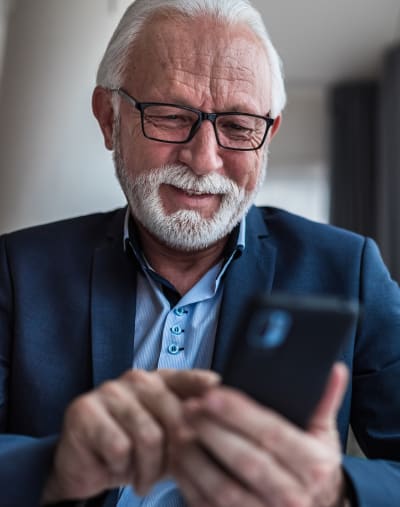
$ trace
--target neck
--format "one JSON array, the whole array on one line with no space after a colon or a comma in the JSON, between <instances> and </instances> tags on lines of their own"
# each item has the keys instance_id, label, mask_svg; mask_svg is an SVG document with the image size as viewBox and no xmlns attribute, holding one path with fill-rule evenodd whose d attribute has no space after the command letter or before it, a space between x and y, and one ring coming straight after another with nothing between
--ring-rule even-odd
<instances>
[{"instance_id":1,"label":"neck","mask_svg":"<svg viewBox=\"0 0 400 507\"><path fill-rule=\"evenodd\" d=\"M182 296L187 293L202 277L209 269L222 259L224 249L228 240L228 236L207 248L202 250L188 252L174 249L161 242L138 223L137 228L139 235L143 252L147 260L154 270L170 282Z\"/></svg>"}]
</instances>

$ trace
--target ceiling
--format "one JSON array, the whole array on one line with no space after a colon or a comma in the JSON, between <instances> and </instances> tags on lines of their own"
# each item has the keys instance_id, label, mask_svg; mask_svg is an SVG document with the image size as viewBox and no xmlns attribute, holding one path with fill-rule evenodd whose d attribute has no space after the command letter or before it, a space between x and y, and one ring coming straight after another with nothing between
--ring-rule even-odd
<instances>
[{"instance_id":1,"label":"ceiling","mask_svg":"<svg viewBox=\"0 0 400 507\"><path fill-rule=\"evenodd\" d=\"M343 80L374 77L378 74L382 64L383 55L386 49L400 42L400 0L250 0L261 12L272 39L282 58L288 86L315 85L319 88ZM133 0L107 0L109 12L122 12Z\"/></svg>"},{"instance_id":2,"label":"ceiling","mask_svg":"<svg viewBox=\"0 0 400 507\"><path fill-rule=\"evenodd\" d=\"M253 3L261 12L272 39L284 63L284 68L288 85L327 85L338 81L372 77L378 75L382 64L383 55L386 49L400 42L400 0L253 0Z\"/></svg>"},{"instance_id":3,"label":"ceiling","mask_svg":"<svg viewBox=\"0 0 400 507\"><path fill-rule=\"evenodd\" d=\"M324 86L340 81L361 78L369 78L379 75L384 53L389 47L400 43L400 0L251 0L261 12L272 39L283 61L287 86L311 85ZM110 12L122 12L133 0L106 0ZM4 15L17 0L0 0L0 14Z\"/></svg>"}]
</instances>

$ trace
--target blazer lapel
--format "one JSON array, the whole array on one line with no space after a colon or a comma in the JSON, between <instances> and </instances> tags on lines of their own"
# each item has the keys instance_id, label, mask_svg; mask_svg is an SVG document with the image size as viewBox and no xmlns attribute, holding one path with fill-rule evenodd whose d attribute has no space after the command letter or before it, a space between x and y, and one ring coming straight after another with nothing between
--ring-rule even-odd
<instances>
[{"instance_id":1,"label":"blazer lapel","mask_svg":"<svg viewBox=\"0 0 400 507\"><path fill-rule=\"evenodd\" d=\"M268 236L268 230L261 211L253 206L248 215L246 221L246 246L240 258L234 261L227 274L224 285L224 293L216 336L215 348L212 365L212 369L221 373L232 340L243 315L247 303L251 297L258 293L270 293L273 281L275 268L276 250Z\"/></svg>"},{"instance_id":2,"label":"blazer lapel","mask_svg":"<svg viewBox=\"0 0 400 507\"><path fill-rule=\"evenodd\" d=\"M132 366L136 299L136 262L123 251L123 241L122 236L124 211L120 211L114 220L106 241L96 249L93 261L91 311L92 338L93 380L95 386L108 379L117 377ZM276 251L270 240L262 212L256 208L252 208L247 216L246 225L246 247L240 258L234 261L227 273L224 284L224 293L216 336L216 341L212 365L213 370L221 372L230 344L250 297L260 292L266 293L270 292L274 277Z\"/></svg>"},{"instance_id":3,"label":"blazer lapel","mask_svg":"<svg viewBox=\"0 0 400 507\"><path fill-rule=\"evenodd\" d=\"M114 219L105 243L97 248L94 254L92 274L92 286L91 309L93 377L93 382L95 386L108 379L117 377L132 366L136 299L136 266L134 260L123 251L123 209Z\"/></svg>"}]
</instances>

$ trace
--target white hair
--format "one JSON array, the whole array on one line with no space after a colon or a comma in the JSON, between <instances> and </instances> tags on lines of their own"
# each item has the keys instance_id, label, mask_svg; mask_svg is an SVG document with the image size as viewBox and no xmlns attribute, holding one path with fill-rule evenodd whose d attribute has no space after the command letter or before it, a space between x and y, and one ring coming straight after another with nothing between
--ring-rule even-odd
<instances>
[{"instance_id":1,"label":"white hair","mask_svg":"<svg viewBox=\"0 0 400 507\"><path fill-rule=\"evenodd\" d=\"M286 98L281 60L270 39L260 13L252 6L248 0L135 0L127 9L115 31L109 43L98 69L97 78L97 84L106 88L117 88L123 84L123 79L128 63L129 52L148 19L157 12L164 13L175 11L192 19L197 17L210 15L227 24L236 25L242 23L247 25L260 40L266 49L271 73L271 116L275 117L279 115L285 106Z\"/></svg>"}]
</instances>

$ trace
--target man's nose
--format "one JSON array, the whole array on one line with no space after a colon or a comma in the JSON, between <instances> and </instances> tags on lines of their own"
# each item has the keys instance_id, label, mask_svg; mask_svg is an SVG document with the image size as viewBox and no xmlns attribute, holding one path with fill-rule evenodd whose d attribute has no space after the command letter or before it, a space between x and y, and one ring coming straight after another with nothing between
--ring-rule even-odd
<instances>
[{"instance_id":1,"label":"man's nose","mask_svg":"<svg viewBox=\"0 0 400 507\"><path fill-rule=\"evenodd\" d=\"M180 147L179 154L179 162L180 162L190 167L194 173L200 176L203 175L220 170L223 166L223 162L220 153L222 149L217 142L213 125L210 121L205 120L201 125L192 139Z\"/></svg>"}]
</instances>

